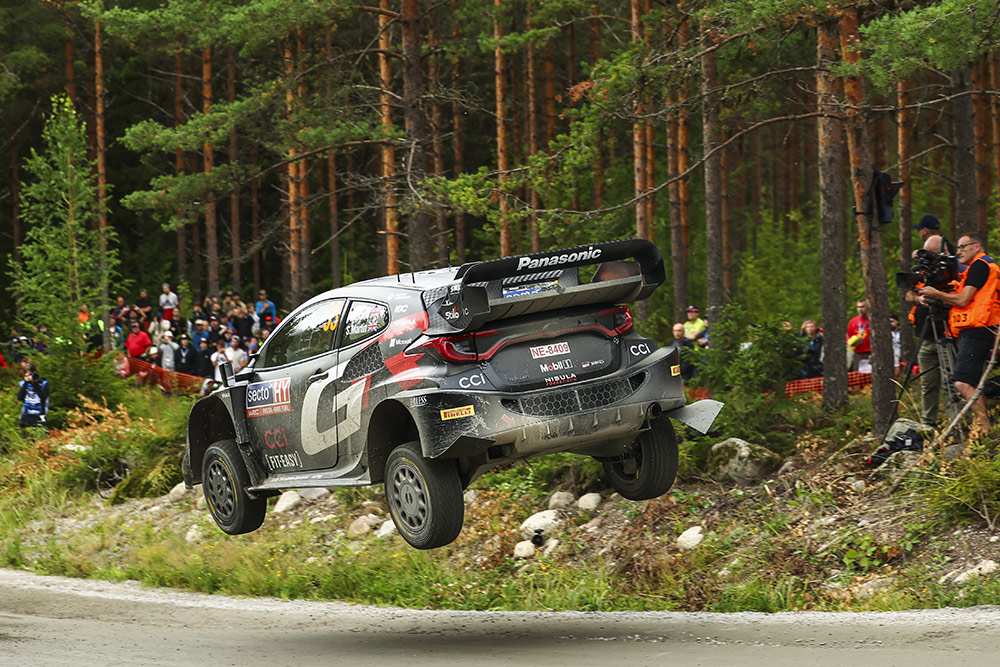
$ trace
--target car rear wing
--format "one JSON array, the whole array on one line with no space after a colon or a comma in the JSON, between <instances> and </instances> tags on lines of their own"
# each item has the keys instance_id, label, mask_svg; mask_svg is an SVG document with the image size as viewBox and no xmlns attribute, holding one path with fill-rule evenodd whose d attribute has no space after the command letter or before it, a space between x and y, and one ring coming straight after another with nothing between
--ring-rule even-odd
<instances>
[{"instance_id":1,"label":"car rear wing","mask_svg":"<svg viewBox=\"0 0 1000 667\"><path fill-rule=\"evenodd\" d=\"M666 279L662 254L652 242L641 239L626 239L464 264L457 272L455 283L424 292L423 298L429 317L428 335L454 334L474 330L491 321L544 311L584 305L630 302L647 298ZM586 265L599 265L592 282L580 284L578 268Z\"/></svg>"}]
</instances>

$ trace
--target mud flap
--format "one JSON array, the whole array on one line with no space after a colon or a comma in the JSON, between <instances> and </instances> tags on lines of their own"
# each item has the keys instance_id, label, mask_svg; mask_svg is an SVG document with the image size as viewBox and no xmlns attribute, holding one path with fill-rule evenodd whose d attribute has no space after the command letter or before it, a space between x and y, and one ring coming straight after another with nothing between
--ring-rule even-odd
<instances>
[{"instance_id":1,"label":"mud flap","mask_svg":"<svg viewBox=\"0 0 1000 667\"><path fill-rule=\"evenodd\" d=\"M674 419L704 434L709 430L724 404L718 401L710 399L705 399L669 411L665 411L663 415Z\"/></svg>"}]
</instances>

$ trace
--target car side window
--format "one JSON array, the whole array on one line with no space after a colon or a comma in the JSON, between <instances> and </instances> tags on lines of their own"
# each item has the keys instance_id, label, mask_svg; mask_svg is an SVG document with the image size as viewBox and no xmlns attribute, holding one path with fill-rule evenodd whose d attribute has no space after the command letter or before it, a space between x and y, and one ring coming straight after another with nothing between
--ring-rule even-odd
<instances>
[{"instance_id":1,"label":"car side window","mask_svg":"<svg viewBox=\"0 0 1000 667\"><path fill-rule=\"evenodd\" d=\"M316 304L291 316L288 321L268 338L263 351L264 367L274 367L303 360L331 350L333 346L337 330L341 323L341 318L345 303L344 299L333 299Z\"/></svg>"},{"instance_id":2,"label":"car side window","mask_svg":"<svg viewBox=\"0 0 1000 667\"><path fill-rule=\"evenodd\" d=\"M389 312L387 306L375 303L358 301L352 303L346 319L342 346L347 346L381 332L389 323Z\"/></svg>"}]
</instances>

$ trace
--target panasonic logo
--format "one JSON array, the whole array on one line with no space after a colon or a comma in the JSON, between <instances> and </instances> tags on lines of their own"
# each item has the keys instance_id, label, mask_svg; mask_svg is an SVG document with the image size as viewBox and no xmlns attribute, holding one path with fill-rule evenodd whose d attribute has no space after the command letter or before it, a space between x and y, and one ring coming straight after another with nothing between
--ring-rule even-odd
<instances>
[{"instance_id":1,"label":"panasonic logo","mask_svg":"<svg viewBox=\"0 0 1000 667\"><path fill-rule=\"evenodd\" d=\"M587 261L599 258L602 254L602 249L591 246L585 250L546 257L536 258L526 257L520 257L518 263L517 270L520 271L527 269L534 270L542 267L555 266L582 261Z\"/></svg>"}]
</instances>

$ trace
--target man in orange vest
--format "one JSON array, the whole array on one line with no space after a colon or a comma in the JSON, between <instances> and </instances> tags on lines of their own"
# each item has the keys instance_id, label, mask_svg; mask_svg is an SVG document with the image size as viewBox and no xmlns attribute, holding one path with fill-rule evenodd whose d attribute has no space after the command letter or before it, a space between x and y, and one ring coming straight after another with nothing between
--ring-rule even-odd
<instances>
[{"instance_id":1,"label":"man in orange vest","mask_svg":"<svg viewBox=\"0 0 1000 667\"><path fill-rule=\"evenodd\" d=\"M921 299L935 298L951 308L948 325L952 336L957 337L957 351L955 368L952 378L959 393L967 399L971 397L980 380L983 368L991 352L995 337L996 326L1000 324L1000 305L997 300L1000 283L1000 268L992 258L985 254L985 248L981 236L976 233L967 233L960 238L957 247L958 260L967 267L960 275L955 291L948 293L926 286L919 289ZM972 406L975 417L973 430L985 434L989 427L984 398L980 395Z\"/></svg>"}]
</instances>

